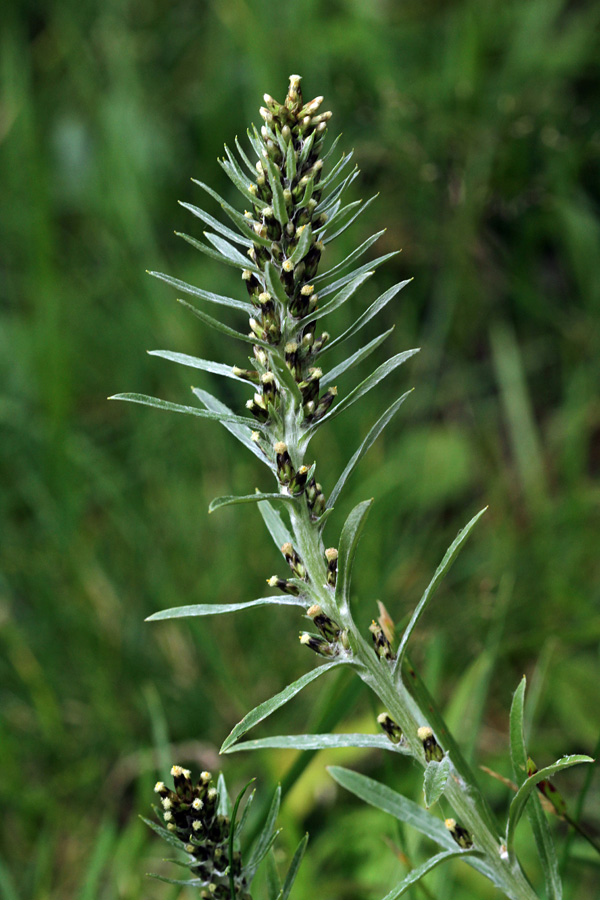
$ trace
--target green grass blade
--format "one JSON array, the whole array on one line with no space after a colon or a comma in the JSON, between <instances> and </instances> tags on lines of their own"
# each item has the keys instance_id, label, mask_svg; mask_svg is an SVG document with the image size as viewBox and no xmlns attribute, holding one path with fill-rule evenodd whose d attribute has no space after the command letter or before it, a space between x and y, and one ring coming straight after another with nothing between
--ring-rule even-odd
<instances>
[{"instance_id":1,"label":"green grass blade","mask_svg":"<svg viewBox=\"0 0 600 900\"><path fill-rule=\"evenodd\" d=\"M338 562L338 572L335 592L336 604L343 614L349 612L351 572L358 543L373 501L371 499L359 503L351 512L345 522L340 536Z\"/></svg>"},{"instance_id":2,"label":"green grass blade","mask_svg":"<svg viewBox=\"0 0 600 900\"><path fill-rule=\"evenodd\" d=\"M412 389L404 394L393 403L372 427L363 441L346 466L335 485L327 501L326 507L332 509L346 482L360 461L365 455L389 422L398 410L406 398L412 391Z\"/></svg>"},{"instance_id":3,"label":"green grass blade","mask_svg":"<svg viewBox=\"0 0 600 900\"><path fill-rule=\"evenodd\" d=\"M223 743L220 752L225 753L249 730L288 702L307 685L335 666L344 664L344 660L335 660L324 664L306 673L275 696L260 704L252 710L236 725Z\"/></svg>"},{"instance_id":4,"label":"green grass blade","mask_svg":"<svg viewBox=\"0 0 600 900\"><path fill-rule=\"evenodd\" d=\"M438 586L455 559L476 523L487 509L486 507L473 517L470 521L459 533L448 549L443 559L414 611L412 616L402 636L397 653L396 668L400 665L410 638L420 618Z\"/></svg>"}]
</instances>

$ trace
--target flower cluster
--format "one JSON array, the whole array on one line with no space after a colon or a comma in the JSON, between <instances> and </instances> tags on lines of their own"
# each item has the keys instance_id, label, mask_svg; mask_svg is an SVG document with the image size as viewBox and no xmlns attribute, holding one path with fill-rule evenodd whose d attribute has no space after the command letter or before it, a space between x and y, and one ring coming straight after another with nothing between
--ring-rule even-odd
<instances>
[{"instance_id":1,"label":"flower cluster","mask_svg":"<svg viewBox=\"0 0 600 900\"><path fill-rule=\"evenodd\" d=\"M175 764L171 770L175 790L170 789L160 780L153 789L160 799L161 806L160 815L168 832L188 855L188 866L195 877L194 884L201 888L201 897L222 900L231 897L231 874L236 895L241 900L249 900L250 896L246 889L246 879L244 875L239 851L235 851L230 860L229 844L231 824L229 817L219 812L219 792L212 782L212 775L206 771L202 772L197 782L193 783L190 771Z\"/></svg>"}]
</instances>

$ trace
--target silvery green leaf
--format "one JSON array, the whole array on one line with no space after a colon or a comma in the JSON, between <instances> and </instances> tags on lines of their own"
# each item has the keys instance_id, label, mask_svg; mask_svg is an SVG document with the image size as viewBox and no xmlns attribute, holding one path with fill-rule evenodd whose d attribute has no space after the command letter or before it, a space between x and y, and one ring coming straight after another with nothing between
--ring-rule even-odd
<instances>
[{"instance_id":1,"label":"silvery green leaf","mask_svg":"<svg viewBox=\"0 0 600 900\"><path fill-rule=\"evenodd\" d=\"M350 733L341 734L327 734L290 735L278 736L240 742L233 746L229 752L235 752L269 748L269 749L319 750L351 747L356 748L379 749L405 755L411 752L403 745L394 744L384 735L377 735Z\"/></svg>"},{"instance_id":2,"label":"silvery green leaf","mask_svg":"<svg viewBox=\"0 0 600 900\"><path fill-rule=\"evenodd\" d=\"M315 285L326 279L350 265L360 257L365 252L385 233L385 228L369 238L355 250L350 253L343 261L337 264L327 271L318 275L312 280Z\"/></svg>"},{"instance_id":3,"label":"silvery green leaf","mask_svg":"<svg viewBox=\"0 0 600 900\"><path fill-rule=\"evenodd\" d=\"M202 359L186 354L163 350L154 350L147 353L185 366L205 371L242 382L248 386L248 381L234 374L232 367L224 364Z\"/></svg>"},{"instance_id":4,"label":"silvery green leaf","mask_svg":"<svg viewBox=\"0 0 600 900\"><path fill-rule=\"evenodd\" d=\"M338 226L339 223L348 219L351 213L361 206L363 202L361 199L350 203L344 206L341 205L341 201L337 201L331 206L335 209L329 215L326 223L318 229L317 233L321 234L332 226Z\"/></svg>"},{"instance_id":5,"label":"silvery green leaf","mask_svg":"<svg viewBox=\"0 0 600 900\"><path fill-rule=\"evenodd\" d=\"M206 882L199 878L183 880L184 879L173 879L154 873L148 873L148 876L154 879L164 883L182 886L199 887L206 886Z\"/></svg>"},{"instance_id":6,"label":"silvery green leaf","mask_svg":"<svg viewBox=\"0 0 600 900\"><path fill-rule=\"evenodd\" d=\"M196 179L191 180L200 187L217 201L226 214L238 227L243 234L250 238L252 243L270 247L272 242L271 241L256 234L253 229L249 220L237 210L229 204L217 193L206 184Z\"/></svg>"},{"instance_id":7,"label":"silvery green leaf","mask_svg":"<svg viewBox=\"0 0 600 900\"><path fill-rule=\"evenodd\" d=\"M304 166L310 154L315 138L316 132L314 131L305 139L303 139L298 159L298 167L301 168Z\"/></svg>"},{"instance_id":8,"label":"silvery green leaf","mask_svg":"<svg viewBox=\"0 0 600 900\"><path fill-rule=\"evenodd\" d=\"M271 605L278 605L302 607L306 605L300 598L291 596L286 594L263 597L255 600L229 604L195 604L162 610L147 617L145 621L159 621L177 618L200 617L226 614L256 607Z\"/></svg>"},{"instance_id":9,"label":"silvery green leaf","mask_svg":"<svg viewBox=\"0 0 600 900\"><path fill-rule=\"evenodd\" d=\"M224 742L219 753L225 753L249 730L288 702L307 685L335 666L345 664L344 660L337 659L325 663L306 673L275 696L260 704L247 714L234 728Z\"/></svg>"},{"instance_id":10,"label":"silvery green leaf","mask_svg":"<svg viewBox=\"0 0 600 900\"><path fill-rule=\"evenodd\" d=\"M255 178L256 171L250 160L246 154L239 141L236 135L235 140L235 144L239 155L242 160L246 166L251 176Z\"/></svg>"},{"instance_id":11,"label":"silvery green leaf","mask_svg":"<svg viewBox=\"0 0 600 900\"><path fill-rule=\"evenodd\" d=\"M475 525L487 509L487 506L471 519L463 529L459 531L446 553L413 613L400 641L397 653L396 667L400 664L406 650L407 644L420 618L442 579L452 564Z\"/></svg>"},{"instance_id":12,"label":"silvery green leaf","mask_svg":"<svg viewBox=\"0 0 600 900\"><path fill-rule=\"evenodd\" d=\"M286 900L289 896L295 880L297 876L300 865L305 852L308 841L308 834L305 834L298 846L293 857L285 879L283 885L280 895L280 900Z\"/></svg>"},{"instance_id":13,"label":"silvery green leaf","mask_svg":"<svg viewBox=\"0 0 600 900\"><path fill-rule=\"evenodd\" d=\"M327 244L334 240L342 234L355 222L358 217L366 211L373 201L377 198L378 194L375 195L364 203L362 203L358 209L350 218L346 219L341 216L341 210L338 217L336 217L336 223L343 218L343 223L334 233L323 239L324 243ZM343 209L349 211L353 204L350 204ZM327 223L326 226L328 230L332 223Z\"/></svg>"},{"instance_id":14,"label":"silvery green leaf","mask_svg":"<svg viewBox=\"0 0 600 900\"><path fill-rule=\"evenodd\" d=\"M360 799L404 822L430 838L445 849L456 851L456 844L442 821L412 801L388 787L366 776L341 767L331 766L327 768L330 774L339 785L352 793Z\"/></svg>"},{"instance_id":15,"label":"silvery green leaf","mask_svg":"<svg viewBox=\"0 0 600 900\"><path fill-rule=\"evenodd\" d=\"M281 385L286 387L293 397L298 407L301 406L303 402L302 394L299 387L285 361L275 351L271 353L270 360L273 371Z\"/></svg>"},{"instance_id":16,"label":"silvery green leaf","mask_svg":"<svg viewBox=\"0 0 600 900\"><path fill-rule=\"evenodd\" d=\"M424 793L425 805L428 809L440 798L444 791L448 780L450 769L450 759L446 753L440 762L432 760L427 764L424 775Z\"/></svg>"},{"instance_id":17,"label":"silvery green leaf","mask_svg":"<svg viewBox=\"0 0 600 900\"><path fill-rule=\"evenodd\" d=\"M217 783L218 799L218 813L224 815L231 816L232 806L227 786L225 777L221 771L218 777Z\"/></svg>"},{"instance_id":18,"label":"silvery green leaf","mask_svg":"<svg viewBox=\"0 0 600 900\"><path fill-rule=\"evenodd\" d=\"M184 233L176 232L176 235L183 238L184 240L204 254L217 261L223 263L242 269L248 269L258 274L259 270L257 268L248 257L244 257L236 251L234 256L233 248L230 248L232 252L226 255L206 245L192 237Z\"/></svg>"},{"instance_id":19,"label":"silvery green leaf","mask_svg":"<svg viewBox=\"0 0 600 900\"><path fill-rule=\"evenodd\" d=\"M219 233L229 240L239 244L248 248L252 246L252 241L249 236L241 235L224 225L200 208L186 202L179 201L179 205L191 212L195 216L200 219L206 224L214 228Z\"/></svg>"},{"instance_id":20,"label":"silvery green leaf","mask_svg":"<svg viewBox=\"0 0 600 900\"><path fill-rule=\"evenodd\" d=\"M260 461L264 463L274 472L275 465L266 459L262 452L255 442L251 438L251 431L248 431L246 427L241 427L233 421L234 415L232 411L223 403L209 393L199 388L192 388L193 392L198 399L203 403L206 408L222 417L223 415L228 418L221 418L221 422L227 430L250 450ZM263 430L260 428L256 428L253 420L248 420L248 424L252 423L252 430Z\"/></svg>"},{"instance_id":21,"label":"silvery green leaf","mask_svg":"<svg viewBox=\"0 0 600 900\"><path fill-rule=\"evenodd\" d=\"M282 284L278 270L270 260L265 263L265 268L264 273L266 285L272 296L285 306L288 304L289 299Z\"/></svg>"},{"instance_id":22,"label":"silvery green leaf","mask_svg":"<svg viewBox=\"0 0 600 900\"><path fill-rule=\"evenodd\" d=\"M312 197L315 188L314 177L309 177L304 190L302 197L295 205L298 209L302 209L306 207Z\"/></svg>"},{"instance_id":23,"label":"silvery green leaf","mask_svg":"<svg viewBox=\"0 0 600 900\"><path fill-rule=\"evenodd\" d=\"M524 700L526 685L526 678L524 675L513 697L510 714L510 751L513 768L517 784L521 785L527 777L527 753L524 738Z\"/></svg>"},{"instance_id":24,"label":"silvery green leaf","mask_svg":"<svg viewBox=\"0 0 600 900\"><path fill-rule=\"evenodd\" d=\"M352 510L345 522L340 536L339 547L337 579L335 593L337 606L343 613L349 610L349 602L351 571L358 542L373 500L371 499L360 503Z\"/></svg>"},{"instance_id":25,"label":"silvery green leaf","mask_svg":"<svg viewBox=\"0 0 600 900\"><path fill-rule=\"evenodd\" d=\"M257 838L251 854L244 868L248 875L249 882L251 881L258 866L270 850L277 833L276 828L276 824L279 813L281 798L281 786L278 785L275 792L268 814L262 829Z\"/></svg>"},{"instance_id":26,"label":"silvery green leaf","mask_svg":"<svg viewBox=\"0 0 600 900\"><path fill-rule=\"evenodd\" d=\"M174 287L178 290L208 302L241 310L246 314L250 316L254 314L255 310L251 304L232 298L215 294L196 287L178 279L165 274L152 271L148 273Z\"/></svg>"},{"instance_id":27,"label":"silvery green leaf","mask_svg":"<svg viewBox=\"0 0 600 900\"><path fill-rule=\"evenodd\" d=\"M340 159L320 182L320 188L324 190L328 187L343 170L353 158L354 152L352 149L351 151L343 153ZM327 157L323 158L325 163Z\"/></svg>"},{"instance_id":28,"label":"silvery green leaf","mask_svg":"<svg viewBox=\"0 0 600 900\"><path fill-rule=\"evenodd\" d=\"M280 549L283 544L288 543L292 543L292 537L290 532L284 523L278 510L275 510L269 501L264 500L259 502L258 507L259 511L272 538L277 548Z\"/></svg>"},{"instance_id":29,"label":"silvery green leaf","mask_svg":"<svg viewBox=\"0 0 600 900\"><path fill-rule=\"evenodd\" d=\"M297 502L298 499L288 494L280 493L263 493L257 492L253 494L238 496L224 496L213 499L209 506L209 514L225 506L258 502L265 500L273 501L280 500L293 503Z\"/></svg>"},{"instance_id":30,"label":"silvery green leaf","mask_svg":"<svg viewBox=\"0 0 600 900\"><path fill-rule=\"evenodd\" d=\"M319 294L321 299L338 290L358 276L368 271L373 271L383 263L397 255L401 251L394 251L383 255L370 262L364 264L353 271L342 276L338 279L325 287L320 289Z\"/></svg>"},{"instance_id":31,"label":"silvery green leaf","mask_svg":"<svg viewBox=\"0 0 600 900\"><path fill-rule=\"evenodd\" d=\"M241 174L227 161L223 159L217 159L218 162L233 183L238 189L244 198L253 205L261 209L265 208L268 205L251 192L249 186L254 183L240 170Z\"/></svg>"},{"instance_id":32,"label":"silvery green leaf","mask_svg":"<svg viewBox=\"0 0 600 900\"><path fill-rule=\"evenodd\" d=\"M306 224L302 229L298 242L293 252L289 258L295 268L301 260L302 260L309 250L312 245L313 239L312 229L310 224Z\"/></svg>"},{"instance_id":33,"label":"silvery green leaf","mask_svg":"<svg viewBox=\"0 0 600 900\"><path fill-rule=\"evenodd\" d=\"M385 292L370 305L366 311L357 318L353 324L340 335L326 344L320 355L322 355L345 340L352 336L366 324L388 304L412 279L408 279L394 285Z\"/></svg>"},{"instance_id":34,"label":"silvery green leaf","mask_svg":"<svg viewBox=\"0 0 600 900\"><path fill-rule=\"evenodd\" d=\"M294 151L293 141L290 140L287 146L285 155L286 159L286 176L290 184L296 176L297 168L297 158L295 150Z\"/></svg>"},{"instance_id":35,"label":"silvery green leaf","mask_svg":"<svg viewBox=\"0 0 600 900\"><path fill-rule=\"evenodd\" d=\"M355 293L375 272L367 270L345 284L332 300L318 308L317 314L320 319L339 308L352 297Z\"/></svg>"},{"instance_id":36,"label":"silvery green leaf","mask_svg":"<svg viewBox=\"0 0 600 900\"><path fill-rule=\"evenodd\" d=\"M324 164L333 154L334 154L338 144L342 136L341 134L334 139L331 146L327 152L326 152L322 158Z\"/></svg>"},{"instance_id":37,"label":"silvery green leaf","mask_svg":"<svg viewBox=\"0 0 600 900\"><path fill-rule=\"evenodd\" d=\"M211 232L205 231L204 234L209 241L222 256L223 261L243 269L251 268L253 264L248 256L241 253L227 241L218 235Z\"/></svg>"},{"instance_id":38,"label":"silvery green leaf","mask_svg":"<svg viewBox=\"0 0 600 900\"><path fill-rule=\"evenodd\" d=\"M347 188L357 177L361 173L357 166L355 169L327 195L315 209L315 215L326 213L331 209L333 205Z\"/></svg>"},{"instance_id":39,"label":"silvery green leaf","mask_svg":"<svg viewBox=\"0 0 600 900\"><path fill-rule=\"evenodd\" d=\"M149 396L135 393L124 393L111 396L107 399L121 400L154 407L163 410L187 414L210 420L218 421L224 424L227 422L255 429L261 428L254 420L232 414L230 415L196 408L174 403Z\"/></svg>"},{"instance_id":40,"label":"silvery green leaf","mask_svg":"<svg viewBox=\"0 0 600 900\"><path fill-rule=\"evenodd\" d=\"M354 470L358 463L364 456L407 397L413 391L411 390L404 394L391 405L372 427L365 438L344 469L332 491L327 501L327 509L331 509L334 505L345 483Z\"/></svg>"},{"instance_id":41,"label":"silvery green leaf","mask_svg":"<svg viewBox=\"0 0 600 900\"><path fill-rule=\"evenodd\" d=\"M456 849L440 853L430 858L425 862L414 868L405 876L401 882L397 885L387 894L383 900L395 900L400 897L412 886L419 882L423 876L445 861L462 856L469 856L477 852L473 850L462 850Z\"/></svg>"},{"instance_id":42,"label":"silvery green leaf","mask_svg":"<svg viewBox=\"0 0 600 900\"><path fill-rule=\"evenodd\" d=\"M184 850L185 846L184 842L171 832L165 828L149 819L141 816L142 821L170 845L180 850Z\"/></svg>"},{"instance_id":43,"label":"silvery green leaf","mask_svg":"<svg viewBox=\"0 0 600 900\"><path fill-rule=\"evenodd\" d=\"M417 353L419 349L413 349L398 354L386 361L328 412L324 417L308 429L304 439L307 444L316 429L345 410L378 384L401 364Z\"/></svg>"},{"instance_id":44,"label":"silvery green leaf","mask_svg":"<svg viewBox=\"0 0 600 900\"><path fill-rule=\"evenodd\" d=\"M259 135L255 125L253 124L251 128L247 129L247 135L254 150L259 160L263 160L263 153L264 147L262 143Z\"/></svg>"},{"instance_id":45,"label":"silvery green leaf","mask_svg":"<svg viewBox=\"0 0 600 900\"><path fill-rule=\"evenodd\" d=\"M270 348L270 345L254 336L240 332L226 325L219 320L212 317L182 299L178 299L178 302L188 309L198 318L203 322L218 331L229 336L250 344L261 346L265 348Z\"/></svg>"},{"instance_id":46,"label":"silvery green leaf","mask_svg":"<svg viewBox=\"0 0 600 900\"><path fill-rule=\"evenodd\" d=\"M283 193L279 171L271 159L268 156L263 158L262 162L266 170L269 183L272 193L272 207L278 221L282 226L286 225L289 219Z\"/></svg>"},{"instance_id":47,"label":"silvery green leaf","mask_svg":"<svg viewBox=\"0 0 600 900\"><path fill-rule=\"evenodd\" d=\"M376 349L383 343L386 338L392 334L395 326L392 327L369 342L345 360L325 374L319 383L323 387L335 382L343 373L357 365L365 359Z\"/></svg>"},{"instance_id":48,"label":"silvery green leaf","mask_svg":"<svg viewBox=\"0 0 600 900\"><path fill-rule=\"evenodd\" d=\"M507 828L507 847L510 853L513 848L515 830L533 790L539 782L548 778L562 770L578 764L595 762L592 758L586 755L577 754L561 758L555 763L542 769L531 775L523 782L513 799L510 806Z\"/></svg>"}]
</instances>

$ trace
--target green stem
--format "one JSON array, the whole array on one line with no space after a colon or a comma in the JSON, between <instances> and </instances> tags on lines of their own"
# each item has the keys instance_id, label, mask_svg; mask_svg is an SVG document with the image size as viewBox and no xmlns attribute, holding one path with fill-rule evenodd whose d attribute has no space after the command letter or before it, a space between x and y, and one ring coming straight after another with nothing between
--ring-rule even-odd
<instances>
[{"instance_id":1,"label":"green stem","mask_svg":"<svg viewBox=\"0 0 600 900\"><path fill-rule=\"evenodd\" d=\"M323 543L318 523L313 522L305 501L291 508L291 519L297 550L307 571L313 597L330 617L338 620L347 631L353 655L353 666L360 678L369 686L401 728L414 759L424 767L426 763L421 742L417 735L418 728L435 720L441 721L441 714L435 710L422 710L405 685L399 670L394 677L391 667L387 661L379 659L357 629L349 610L341 610L335 605L334 592L328 585ZM451 776L445 789L445 795L455 811L460 822L472 835L475 846L483 855L496 885L512 900L537 900L537 895L529 883L516 858L507 858L488 806L470 775L469 768L462 758L456 759L451 747L446 747L452 764ZM284 438L295 464L303 464L294 409L285 418L286 425Z\"/></svg>"}]
</instances>

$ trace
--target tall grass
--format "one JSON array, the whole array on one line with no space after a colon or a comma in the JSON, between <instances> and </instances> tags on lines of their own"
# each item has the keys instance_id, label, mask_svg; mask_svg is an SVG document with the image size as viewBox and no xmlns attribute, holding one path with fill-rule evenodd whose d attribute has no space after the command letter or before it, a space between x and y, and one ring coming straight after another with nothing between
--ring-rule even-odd
<instances>
[{"instance_id":1,"label":"tall grass","mask_svg":"<svg viewBox=\"0 0 600 900\"><path fill-rule=\"evenodd\" d=\"M259 587L267 562L235 549L253 547L255 511L201 515L214 494L241 491L255 476L218 429L200 425L196 443L178 418L131 414L104 399L125 385L174 399L182 384L178 373L141 353L160 344L210 358L214 338L189 324L144 269L160 269L226 293L238 288L220 268L196 259L170 237L185 219L171 198L195 201L189 177L214 171L223 135L243 130L266 86L278 87L294 69L332 101L337 125L356 152L368 186L383 193L363 236L388 223L388 248L405 247L388 278L416 276L410 292L386 316L399 335L396 349L422 343L409 431L399 423L386 440L399 450L393 459L381 445L336 513L340 521L359 498L378 495L361 551L357 591L375 574L401 614L418 595L468 506L490 502L491 516L443 591L440 616L415 652L438 693L457 694L450 717L471 723L465 739L478 745L492 770L506 753L504 726L511 690L523 670L534 680L535 758L545 762L573 749L594 753L599 723L590 713L597 699L598 593L599 279L597 48L598 7L586 2L376 4L360 0L191 4L30 4L17 0L4 9L1 39L1 394L0 794L3 806L0 898L146 897L143 857L161 854L134 822L139 793L153 779L165 711L173 744L183 744L189 758L212 766L224 725L269 693L276 669L290 681L301 669L279 636L290 620L276 612L196 627L141 625L147 613L182 602L235 601L250 580ZM313 832L313 850L296 891L308 898L318 872L325 896L355 896L343 873L351 864L364 894L387 882L380 865L398 865L378 842L365 840L373 813L351 807L328 829L329 782L283 753L245 762L268 783L288 773L288 842L294 844L292 809ZM337 689L299 701L293 712L308 727L344 717L350 684L342 680ZM596 874L590 862L573 858L566 863L570 897L587 897ZM331 474L344 464L344 447L367 428L341 418L330 450ZM592 829L600 827L597 784L592 782L581 814ZM469 897L470 885L434 882L434 896ZM274 657L268 668L244 649L259 635ZM481 668L495 687L479 727ZM384 761L352 750L347 762L375 771ZM399 832L389 839L407 855L414 851ZM565 775L575 795L584 775ZM153 897L175 897L168 888L152 887ZM405 788L397 772L386 780Z\"/></svg>"}]
</instances>

